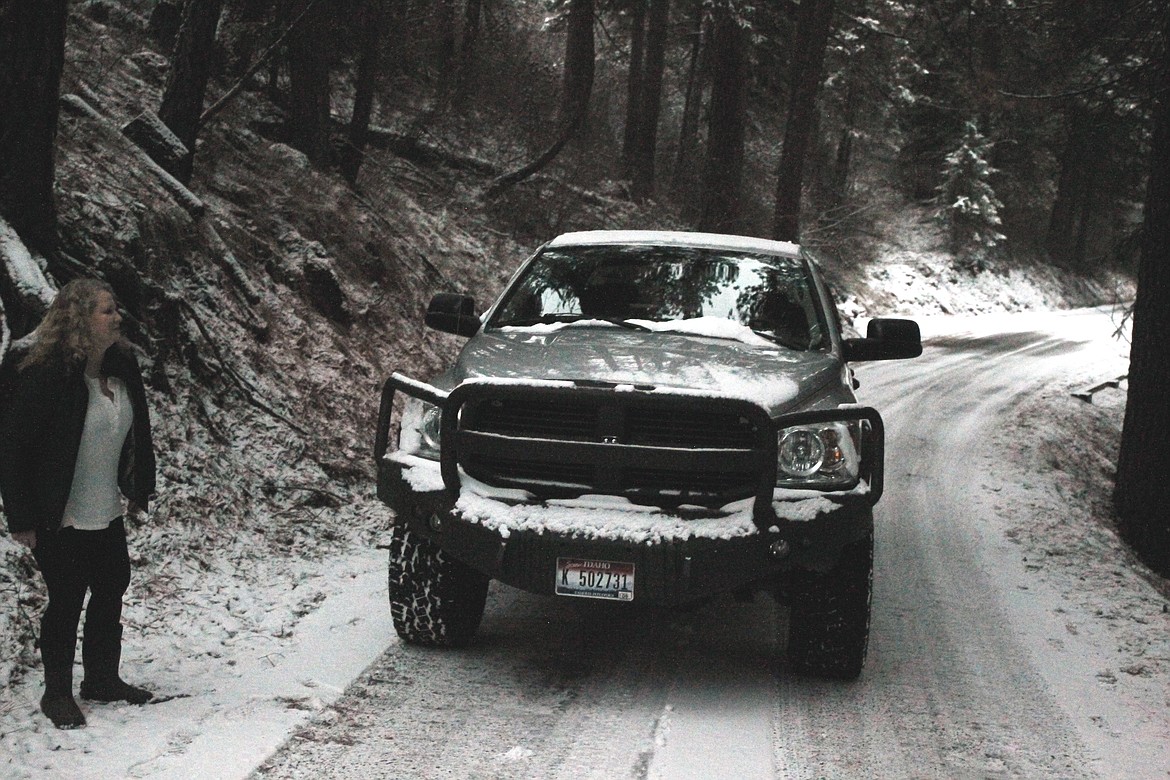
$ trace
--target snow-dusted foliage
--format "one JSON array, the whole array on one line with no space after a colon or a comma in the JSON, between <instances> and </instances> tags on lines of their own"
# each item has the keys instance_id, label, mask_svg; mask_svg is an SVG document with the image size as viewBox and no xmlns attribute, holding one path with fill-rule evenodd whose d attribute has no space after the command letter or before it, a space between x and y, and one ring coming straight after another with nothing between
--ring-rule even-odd
<instances>
[{"instance_id":1,"label":"snow-dusted foliage","mask_svg":"<svg viewBox=\"0 0 1170 780\"><path fill-rule=\"evenodd\" d=\"M981 270L990 250L1006 239L999 231L1001 224L1000 211L1002 205L991 184L991 178L996 172L989 161L992 143L981 134L974 122L967 122L958 146L946 156L943 171L943 182L939 188L939 216L949 228L952 249L959 265L969 270Z\"/></svg>"}]
</instances>

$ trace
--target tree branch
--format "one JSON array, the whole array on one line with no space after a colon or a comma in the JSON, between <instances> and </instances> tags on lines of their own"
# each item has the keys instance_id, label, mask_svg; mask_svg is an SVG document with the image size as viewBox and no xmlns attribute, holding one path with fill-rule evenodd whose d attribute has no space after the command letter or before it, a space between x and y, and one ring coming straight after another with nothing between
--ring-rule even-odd
<instances>
[{"instance_id":1,"label":"tree branch","mask_svg":"<svg viewBox=\"0 0 1170 780\"><path fill-rule=\"evenodd\" d=\"M279 48L307 16L320 0L311 0L297 17L289 26L257 59L234 85L210 106L205 109L198 119L198 126L202 126L211 118L220 112L244 87L247 83Z\"/></svg>"}]
</instances>

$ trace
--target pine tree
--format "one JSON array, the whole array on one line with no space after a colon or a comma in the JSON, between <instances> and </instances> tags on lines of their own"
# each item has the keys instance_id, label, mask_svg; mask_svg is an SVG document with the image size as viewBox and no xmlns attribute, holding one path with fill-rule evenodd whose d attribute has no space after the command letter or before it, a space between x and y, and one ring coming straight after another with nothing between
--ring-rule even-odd
<instances>
[{"instance_id":1,"label":"pine tree","mask_svg":"<svg viewBox=\"0 0 1170 780\"><path fill-rule=\"evenodd\" d=\"M991 184L991 178L996 172L989 161L992 144L979 131L974 122L967 122L962 140L957 148L946 156L939 199L940 203L939 216L949 228L952 250L960 267L973 271L982 270L988 258L989 251L1006 239L999 231L1001 223L999 212L1002 206Z\"/></svg>"}]
</instances>

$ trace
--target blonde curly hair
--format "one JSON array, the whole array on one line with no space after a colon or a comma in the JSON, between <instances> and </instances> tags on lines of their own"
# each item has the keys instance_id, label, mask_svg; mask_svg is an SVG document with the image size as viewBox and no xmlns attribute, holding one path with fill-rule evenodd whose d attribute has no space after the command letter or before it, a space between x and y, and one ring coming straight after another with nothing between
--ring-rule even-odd
<instances>
[{"instance_id":1,"label":"blonde curly hair","mask_svg":"<svg viewBox=\"0 0 1170 780\"><path fill-rule=\"evenodd\" d=\"M91 344L90 319L97 307L100 294L105 291L114 296L113 288L101 279L79 278L66 283L59 291L34 333L34 342L28 354L20 364L21 370L37 364L59 361L64 363L85 361Z\"/></svg>"}]
</instances>

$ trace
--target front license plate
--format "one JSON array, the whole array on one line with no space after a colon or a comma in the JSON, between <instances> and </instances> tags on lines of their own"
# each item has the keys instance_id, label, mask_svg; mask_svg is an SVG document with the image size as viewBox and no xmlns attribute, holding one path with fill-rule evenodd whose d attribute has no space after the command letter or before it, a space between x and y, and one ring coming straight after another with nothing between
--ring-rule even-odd
<instances>
[{"instance_id":1,"label":"front license plate","mask_svg":"<svg viewBox=\"0 0 1170 780\"><path fill-rule=\"evenodd\" d=\"M556 584L555 593L559 595L627 601L632 601L634 594L635 567L633 563L571 558L558 558L556 566Z\"/></svg>"}]
</instances>

